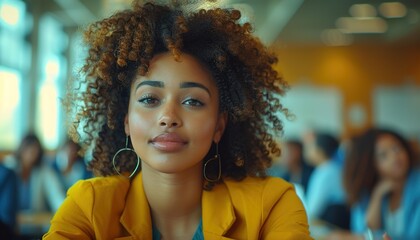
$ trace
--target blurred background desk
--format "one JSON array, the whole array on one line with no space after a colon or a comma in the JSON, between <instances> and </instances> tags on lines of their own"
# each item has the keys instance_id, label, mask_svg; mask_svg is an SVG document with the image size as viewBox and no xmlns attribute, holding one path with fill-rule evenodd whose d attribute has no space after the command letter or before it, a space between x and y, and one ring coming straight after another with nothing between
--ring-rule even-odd
<instances>
[{"instance_id":1,"label":"blurred background desk","mask_svg":"<svg viewBox=\"0 0 420 240\"><path fill-rule=\"evenodd\" d=\"M40 239L42 236L48 229L50 225L50 221L54 213L48 212L19 212L17 219L19 227L19 232L24 238L22 239Z\"/></svg>"}]
</instances>

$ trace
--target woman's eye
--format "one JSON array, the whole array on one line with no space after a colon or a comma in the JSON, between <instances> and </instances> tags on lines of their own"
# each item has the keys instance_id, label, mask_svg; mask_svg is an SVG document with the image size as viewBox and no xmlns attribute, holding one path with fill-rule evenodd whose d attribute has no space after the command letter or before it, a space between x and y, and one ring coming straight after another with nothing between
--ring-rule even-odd
<instances>
[{"instance_id":1,"label":"woman's eye","mask_svg":"<svg viewBox=\"0 0 420 240\"><path fill-rule=\"evenodd\" d=\"M157 98L150 96L145 96L138 100L141 103L147 106L154 106L158 104L159 104L159 100Z\"/></svg>"},{"instance_id":2,"label":"woman's eye","mask_svg":"<svg viewBox=\"0 0 420 240\"><path fill-rule=\"evenodd\" d=\"M200 107L205 105L200 101L195 99L188 99L184 101L183 104L190 106L196 107Z\"/></svg>"},{"instance_id":3,"label":"woman's eye","mask_svg":"<svg viewBox=\"0 0 420 240\"><path fill-rule=\"evenodd\" d=\"M388 151L381 151L376 154L376 159L381 162L382 161L386 160L386 159L388 155Z\"/></svg>"}]
</instances>

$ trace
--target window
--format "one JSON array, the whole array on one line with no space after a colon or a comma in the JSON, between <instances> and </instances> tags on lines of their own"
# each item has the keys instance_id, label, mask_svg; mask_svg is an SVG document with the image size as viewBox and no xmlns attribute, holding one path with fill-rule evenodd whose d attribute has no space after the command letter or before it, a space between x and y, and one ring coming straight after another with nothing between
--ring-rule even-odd
<instances>
[{"instance_id":1,"label":"window","mask_svg":"<svg viewBox=\"0 0 420 240\"><path fill-rule=\"evenodd\" d=\"M4 67L0 67L0 114L1 118L0 125L0 142L1 150L8 149L14 149L19 141L20 131L21 127L19 123L20 112L19 111L21 103L20 88L21 80L21 76L19 72L15 70L6 68Z\"/></svg>"},{"instance_id":2,"label":"window","mask_svg":"<svg viewBox=\"0 0 420 240\"><path fill-rule=\"evenodd\" d=\"M66 85L67 67L67 62L63 54L68 49L68 36L64 31L61 23L51 15L47 14L41 17L39 24L39 46L38 67L40 75L37 91L36 122L35 126L40 138L47 149L56 149L66 134L66 127L61 99L64 97Z\"/></svg>"},{"instance_id":3,"label":"window","mask_svg":"<svg viewBox=\"0 0 420 240\"><path fill-rule=\"evenodd\" d=\"M23 1L13 0L0 0L0 93L0 150L14 150L17 146L23 133L22 130L27 119L26 113L28 112L24 102L29 100L27 92L30 86L25 82L30 62L30 45L24 40L25 34L28 30L28 25L24 24L28 16L25 11L26 6Z\"/></svg>"}]
</instances>

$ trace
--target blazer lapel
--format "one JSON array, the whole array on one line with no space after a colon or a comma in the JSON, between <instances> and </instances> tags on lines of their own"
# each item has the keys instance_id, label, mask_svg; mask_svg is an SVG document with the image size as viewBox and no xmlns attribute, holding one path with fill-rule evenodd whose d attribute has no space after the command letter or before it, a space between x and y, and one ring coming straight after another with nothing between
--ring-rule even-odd
<instances>
[{"instance_id":1,"label":"blazer lapel","mask_svg":"<svg viewBox=\"0 0 420 240\"><path fill-rule=\"evenodd\" d=\"M223 182L222 184L218 184L210 191L203 191L202 200L202 210L203 232L205 239L230 239L223 236L227 233L234 223L236 219L232 202L226 185ZM141 239L152 239L152 224L149 205L144 190L142 180L142 175L140 172L132 181L127 195L125 207L121 216L120 221L128 233Z\"/></svg>"},{"instance_id":2,"label":"blazer lapel","mask_svg":"<svg viewBox=\"0 0 420 240\"><path fill-rule=\"evenodd\" d=\"M121 216L120 221L127 231L133 236L139 237L141 239L152 239L152 224L150 215L150 211L147 199L144 192L142 181L142 176L141 172L136 175L132 181L127 195L125 207Z\"/></svg>"},{"instance_id":3,"label":"blazer lapel","mask_svg":"<svg viewBox=\"0 0 420 240\"><path fill-rule=\"evenodd\" d=\"M222 236L228 232L228 231L232 226L236 219L233 206L232 201L230 197L229 192L225 184L221 183L216 185L211 191L203 191L202 200L202 210L203 232L205 239L229 239Z\"/></svg>"}]
</instances>

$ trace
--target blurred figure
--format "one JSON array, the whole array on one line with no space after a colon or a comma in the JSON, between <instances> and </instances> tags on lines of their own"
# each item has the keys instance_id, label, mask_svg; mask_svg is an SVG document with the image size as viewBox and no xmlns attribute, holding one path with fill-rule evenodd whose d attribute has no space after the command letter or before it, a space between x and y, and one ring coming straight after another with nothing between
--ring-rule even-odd
<instances>
[{"instance_id":1,"label":"blurred figure","mask_svg":"<svg viewBox=\"0 0 420 240\"><path fill-rule=\"evenodd\" d=\"M84 158L79 156L78 153L81 148L78 144L69 139L68 138L60 149L57 154L52 165L53 168L59 176L63 191L67 191L75 182L82 179L86 179L92 177L91 171L88 171L85 163Z\"/></svg>"},{"instance_id":2,"label":"blurred figure","mask_svg":"<svg viewBox=\"0 0 420 240\"><path fill-rule=\"evenodd\" d=\"M281 162L286 170L285 174L283 176L284 179L295 184L299 184L303 189L306 193L308 182L309 182L309 178L313 170L313 167L308 165L304 160L303 155L303 145L300 141L296 140L289 140L284 143L284 147L282 152L283 154L282 160Z\"/></svg>"},{"instance_id":3,"label":"blurred figure","mask_svg":"<svg viewBox=\"0 0 420 240\"><path fill-rule=\"evenodd\" d=\"M60 188L58 178L54 171L43 164L44 160L44 151L40 141L35 134L27 134L22 140L15 154L4 160L6 164L14 169L18 177L18 191L19 201L18 206L20 212L41 212L50 210L54 211L58 209L65 197L65 193Z\"/></svg>"},{"instance_id":4,"label":"blurred figure","mask_svg":"<svg viewBox=\"0 0 420 240\"><path fill-rule=\"evenodd\" d=\"M267 169L267 174L270 176L278 177L290 182L293 183L296 193L304 205L305 209L307 209L305 193L306 191L309 178L314 168L310 166L303 160L303 146L301 142L297 140L290 140L280 144L282 145L281 158L273 158L272 166Z\"/></svg>"},{"instance_id":5,"label":"blurred figure","mask_svg":"<svg viewBox=\"0 0 420 240\"><path fill-rule=\"evenodd\" d=\"M322 133L314 133L305 139L305 154L306 158L311 165L315 166L315 169L309 179L307 194L308 217L312 221L320 219L324 221L332 224L341 228L349 228L349 215L348 210L345 204L345 196L342 181L342 169L338 161L334 161L333 158L335 156L339 146L338 140L334 137L328 134Z\"/></svg>"},{"instance_id":6,"label":"blurred figure","mask_svg":"<svg viewBox=\"0 0 420 240\"><path fill-rule=\"evenodd\" d=\"M351 216L351 229L353 233L361 235L367 233L373 233L376 238L380 238L385 231L392 239L420 239L420 189L418 185L420 182L420 173L418 169L414 167L414 157L410 146L405 139L395 132L389 130L379 129L371 129L362 136L353 141L344 169L344 181L348 196L349 201L352 205Z\"/></svg>"},{"instance_id":7,"label":"blurred figure","mask_svg":"<svg viewBox=\"0 0 420 240\"><path fill-rule=\"evenodd\" d=\"M0 239L13 239L16 228L16 219L18 207L17 186L17 179L15 173L11 170L7 168L0 162Z\"/></svg>"}]
</instances>

